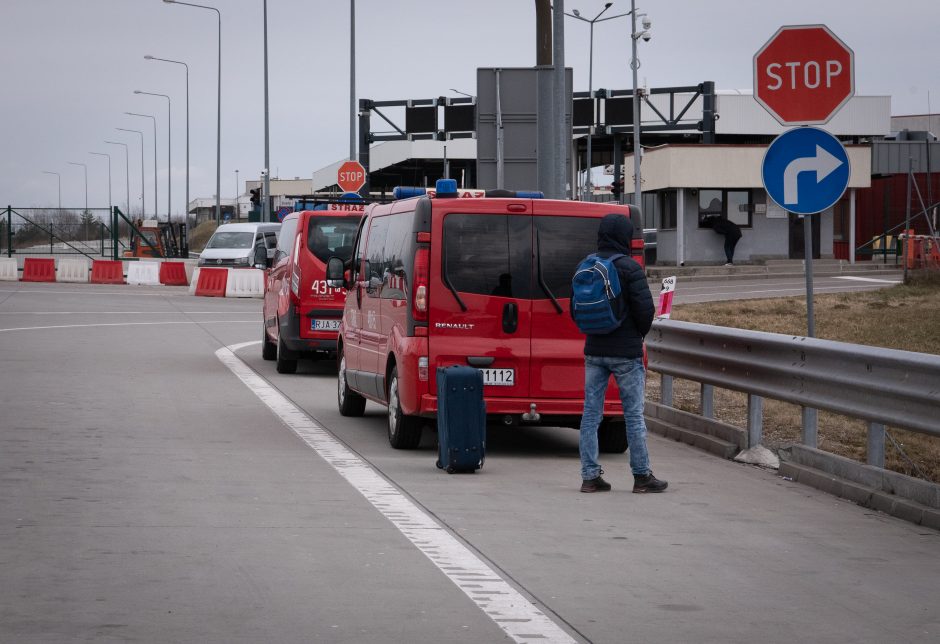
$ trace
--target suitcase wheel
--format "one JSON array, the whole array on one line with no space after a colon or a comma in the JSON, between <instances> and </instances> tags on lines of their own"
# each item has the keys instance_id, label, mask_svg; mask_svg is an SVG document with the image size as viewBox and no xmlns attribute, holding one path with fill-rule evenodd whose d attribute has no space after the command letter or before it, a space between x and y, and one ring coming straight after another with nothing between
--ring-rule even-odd
<instances>
[{"instance_id":1,"label":"suitcase wheel","mask_svg":"<svg viewBox=\"0 0 940 644\"><path fill-rule=\"evenodd\" d=\"M437 460L436 463L436 467L439 469L443 469L443 466L440 460Z\"/></svg>"}]
</instances>

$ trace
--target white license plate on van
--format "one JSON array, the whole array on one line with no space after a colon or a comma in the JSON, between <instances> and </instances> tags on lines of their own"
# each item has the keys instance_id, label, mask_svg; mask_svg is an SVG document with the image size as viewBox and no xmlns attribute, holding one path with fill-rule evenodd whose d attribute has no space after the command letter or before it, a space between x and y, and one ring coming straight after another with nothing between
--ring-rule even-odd
<instances>
[{"instance_id":1,"label":"white license plate on van","mask_svg":"<svg viewBox=\"0 0 940 644\"><path fill-rule=\"evenodd\" d=\"M483 375L484 386L511 386L515 385L515 373L514 369L500 369L486 368L480 370Z\"/></svg>"},{"instance_id":2,"label":"white license plate on van","mask_svg":"<svg viewBox=\"0 0 940 644\"><path fill-rule=\"evenodd\" d=\"M313 319L311 323L311 329L314 331L338 331L340 326L341 319Z\"/></svg>"}]
</instances>

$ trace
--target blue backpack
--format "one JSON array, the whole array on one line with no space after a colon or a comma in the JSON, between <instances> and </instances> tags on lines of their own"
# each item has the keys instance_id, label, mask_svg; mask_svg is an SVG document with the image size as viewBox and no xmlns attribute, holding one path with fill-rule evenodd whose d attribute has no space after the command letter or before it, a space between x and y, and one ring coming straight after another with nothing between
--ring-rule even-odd
<instances>
[{"instance_id":1,"label":"blue backpack","mask_svg":"<svg viewBox=\"0 0 940 644\"><path fill-rule=\"evenodd\" d=\"M621 296L621 287L619 275L613 263L624 254L614 254L606 258L600 257L596 254L590 254L579 264L572 280L572 291L571 314L579 330L586 334L607 334L618 328L622 323L625 316L620 315L621 306L618 301Z\"/></svg>"}]
</instances>

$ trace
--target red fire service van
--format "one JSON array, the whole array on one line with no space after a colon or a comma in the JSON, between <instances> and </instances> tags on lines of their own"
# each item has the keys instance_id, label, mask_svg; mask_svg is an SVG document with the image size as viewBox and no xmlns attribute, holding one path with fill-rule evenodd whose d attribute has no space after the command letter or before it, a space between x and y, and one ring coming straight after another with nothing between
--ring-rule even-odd
<instances>
[{"instance_id":1,"label":"red fire service van","mask_svg":"<svg viewBox=\"0 0 940 644\"><path fill-rule=\"evenodd\" d=\"M349 417L363 414L366 398L388 406L388 437L392 447L410 449L419 445L423 426L436 416L436 368L460 363L481 369L484 379L484 396L489 421L506 425L529 424L578 427L583 407L583 337L568 314L572 275L579 261L595 250L599 218L614 211L633 217L636 235L631 253L642 265L643 243L639 210L634 206L541 199L541 193L490 191L481 198L460 196L453 180L440 180L433 198L421 189L396 189L396 198L418 194L389 203L367 206L350 261L331 257L327 270L327 285L348 288L337 347L339 411ZM623 452L627 448L620 402L615 387L609 387L599 438L602 451Z\"/></svg>"},{"instance_id":2,"label":"red fire service van","mask_svg":"<svg viewBox=\"0 0 940 644\"><path fill-rule=\"evenodd\" d=\"M264 360L275 360L278 373L295 373L298 358L332 357L335 353L339 326L345 299L345 289L328 286L325 277L326 263L332 257L348 260L364 209L364 204L346 203L342 204L322 204L319 209L294 212L285 218L280 229L272 267L267 273L263 306L263 330L262 353Z\"/></svg>"}]
</instances>

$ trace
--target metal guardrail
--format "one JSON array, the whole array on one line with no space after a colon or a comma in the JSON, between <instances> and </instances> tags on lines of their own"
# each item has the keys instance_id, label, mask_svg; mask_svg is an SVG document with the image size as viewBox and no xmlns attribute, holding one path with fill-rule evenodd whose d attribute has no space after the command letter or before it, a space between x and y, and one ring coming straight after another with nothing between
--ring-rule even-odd
<instances>
[{"instance_id":1,"label":"metal guardrail","mask_svg":"<svg viewBox=\"0 0 940 644\"><path fill-rule=\"evenodd\" d=\"M650 370L663 374L663 403L671 405L672 377L702 383L702 415L711 417L713 386L748 393L748 446L759 444L761 437L762 396L803 406L805 410L824 410L867 421L869 425L869 464L884 466L884 425L940 437L940 356L809 338L658 319L646 339ZM804 412L804 443L816 448L815 413L810 416L812 427L807 431L807 416Z\"/></svg>"}]
</instances>

